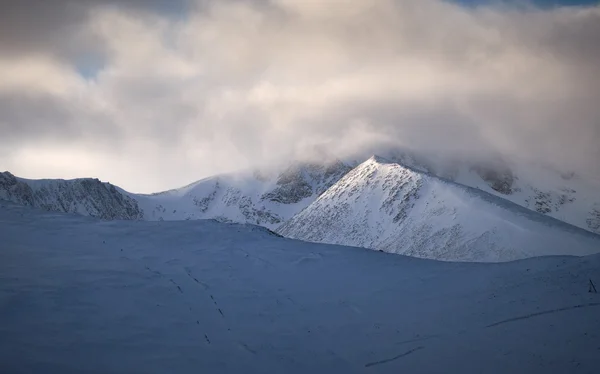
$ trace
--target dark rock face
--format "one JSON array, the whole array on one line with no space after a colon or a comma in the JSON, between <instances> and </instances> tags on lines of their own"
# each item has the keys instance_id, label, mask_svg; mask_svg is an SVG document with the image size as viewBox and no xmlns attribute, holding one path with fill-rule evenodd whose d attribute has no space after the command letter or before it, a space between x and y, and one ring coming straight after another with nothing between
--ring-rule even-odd
<instances>
[{"instance_id":1,"label":"dark rock face","mask_svg":"<svg viewBox=\"0 0 600 374\"><path fill-rule=\"evenodd\" d=\"M320 195L345 175L351 168L340 161L336 161L327 164L305 163L298 163L291 166L279 175L276 188L269 192L264 194L261 199L273 201L285 204L290 204L297 203L315 194Z\"/></svg>"},{"instance_id":2,"label":"dark rock face","mask_svg":"<svg viewBox=\"0 0 600 374\"><path fill-rule=\"evenodd\" d=\"M515 178L512 172L509 168L497 166L493 167L483 166L474 166L473 169L481 178L489 184L491 188L498 192L509 196L512 192L512 188Z\"/></svg>"},{"instance_id":3,"label":"dark rock face","mask_svg":"<svg viewBox=\"0 0 600 374\"><path fill-rule=\"evenodd\" d=\"M130 220L143 219L143 213L134 199L121 193L112 185L108 183L103 183L97 179L77 179L68 181L60 180L34 181L30 182L17 178L9 172L0 173L0 198L24 205L51 211L70 213L76 213L109 220Z\"/></svg>"},{"instance_id":4,"label":"dark rock face","mask_svg":"<svg viewBox=\"0 0 600 374\"><path fill-rule=\"evenodd\" d=\"M291 167L284 171L279 177L277 182L277 186L274 190L263 195L262 199L269 200L285 204L296 203L312 195L313 192L310 184L305 180L302 168L298 167Z\"/></svg>"},{"instance_id":5,"label":"dark rock face","mask_svg":"<svg viewBox=\"0 0 600 374\"><path fill-rule=\"evenodd\" d=\"M30 206L34 206L34 193L30 186L25 183L20 183L15 176L9 172L0 173L0 197L10 201L24 205Z\"/></svg>"}]
</instances>

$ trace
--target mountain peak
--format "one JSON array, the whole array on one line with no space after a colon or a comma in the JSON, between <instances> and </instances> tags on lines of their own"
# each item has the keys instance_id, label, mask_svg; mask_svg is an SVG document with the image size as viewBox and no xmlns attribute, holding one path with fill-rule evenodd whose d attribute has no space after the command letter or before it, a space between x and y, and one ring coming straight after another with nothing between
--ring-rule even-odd
<instances>
[{"instance_id":1,"label":"mountain peak","mask_svg":"<svg viewBox=\"0 0 600 374\"><path fill-rule=\"evenodd\" d=\"M365 165L367 163L386 164L393 164L394 162L381 156L374 154L369 158L369 159L365 161Z\"/></svg>"},{"instance_id":2,"label":"mountain peak","mask_svg":"<svg viewBox=\"0 0 600 374\"><path fill-rule=\"evenodd\" d=\"M287 237L308 241L363 247L412 256L455 261L507 261L534 256L564 254L583 255L597 252L600 237L553 219L525 209L515 204L487 193L446 181L437 177L373 156L350 172L327 190L314 202L280 227L276 232Z\"/></svg>"}]
</instances>

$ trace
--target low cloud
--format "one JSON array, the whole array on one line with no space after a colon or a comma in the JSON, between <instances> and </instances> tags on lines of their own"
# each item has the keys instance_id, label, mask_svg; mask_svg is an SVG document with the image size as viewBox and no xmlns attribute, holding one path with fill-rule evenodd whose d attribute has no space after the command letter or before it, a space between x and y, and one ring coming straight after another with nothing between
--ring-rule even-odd
<instances>
[{"instance_id":1,"label":"low cloud","mask_svg":"<svg viewBox=\"0 0 600 374\"><path fill-rule=\"evenodd\" d=\"M441 0L346 0L196 1L169 7L169 2L66 1L30 2L29 7L2 13L0 69L0 167L28 177L54 177L97 176L131 190L149 192L178 186L211 174L272 163L308 155L317 148L342 156L374 150L383 143L430 153L459 152L473 158L492 153L547 163L600 180L600 68L600 6L543 9L500 5L468 7ZM82 63L101 67L93 75L81 75ZM12 14L20 14L8 23L2 22Z\"/></svg>"}]
</instances>

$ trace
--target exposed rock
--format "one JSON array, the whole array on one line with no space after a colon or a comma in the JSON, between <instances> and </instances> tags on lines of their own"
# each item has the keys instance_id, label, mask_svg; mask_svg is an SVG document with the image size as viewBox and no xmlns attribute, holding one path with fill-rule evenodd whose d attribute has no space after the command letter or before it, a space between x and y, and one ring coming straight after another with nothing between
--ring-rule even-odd
<instances>
[{"instance_id":1,"label":"exposed rock","mask_svg":"<svg viewBox=\"0 0 600 374\"><path fill-rule=\"evenodd\" d=\"M24 205L43 209L49 211L53 211L82 214L109 220L123 219L127 220L144 219L143 213L134 199L121 193L112 185L108 183L103 183L97 179L53 180L29 181L18 178L8 172L0 173L0 198Z\"/></svg>"},{"instance_id":2,"label":"exposed rock","mask_svg":"<svg viewBox=\"0 0 600 374\"><path fill-rule=\"evenodd\" d=\"M512 172L508 167L494 166L486 166L478 165L471 168L485 181L489 184L491 188L498 192L509 196L512 192L512 188L515 178Z\"/></svg>"},{"instance_id":3,"label":"exposed rock","mask_svg":"<svg viewBox=\"0 0 600 374\"><path fill-rule=\"evenodd\" d=\"M596 203L592 208L592 209L589 216L586 221L587 224L589 229L595 232L600 232L600 204Z\"/></svg>"},{"instance_id":4,"label":"exposed rock","mask_svg":"<svg viewBox=\"0 0 600 374\"><path fill-rule=\"evenodd\" d=\"M268 200L288 204L296 203L315 194L320 195L330 186L346 174L351 168L340 161L336 161L328 164L304 163L298 163L291 166L281 173L278 178L276 188L262 196L261 200Z\"/></svg>"}]
</instances>

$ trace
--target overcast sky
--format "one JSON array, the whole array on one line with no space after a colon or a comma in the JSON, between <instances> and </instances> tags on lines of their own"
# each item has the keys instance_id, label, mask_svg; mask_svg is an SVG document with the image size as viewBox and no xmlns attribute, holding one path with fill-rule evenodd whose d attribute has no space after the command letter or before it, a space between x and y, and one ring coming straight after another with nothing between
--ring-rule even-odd
<instances>
[{"instance_id":1,"label":"overcast sky","mask_svg":"<svg viewBox=\"0 0 600 374\"><path fill-rule=\"evenodd\" d=\"M0 168L26 178L95 176L135 192L151 192L176 187L212 174L297 157L319 146L339 156L383 142L430 152L465 151L474 158L492 151L549 163L600 179L600 5L548 6L559 2L506 4L465 0L459 3L439 0L147 0L25 0L0 2Z\"/></svg>"}]
</instances>

